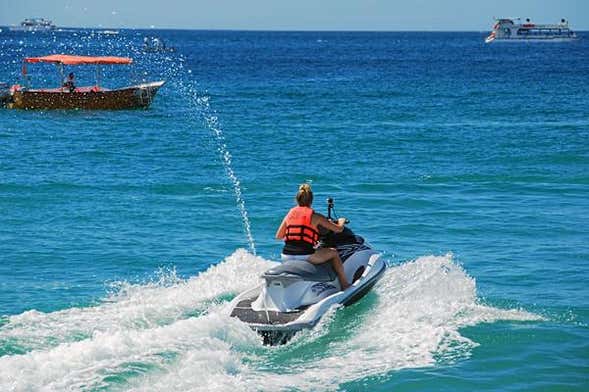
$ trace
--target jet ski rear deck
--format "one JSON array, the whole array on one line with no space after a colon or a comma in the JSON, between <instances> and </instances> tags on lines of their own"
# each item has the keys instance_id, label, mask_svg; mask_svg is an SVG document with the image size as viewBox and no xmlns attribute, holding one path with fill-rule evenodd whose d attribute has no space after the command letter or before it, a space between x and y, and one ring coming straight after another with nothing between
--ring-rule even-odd
<instances>
[{"instance_id":1,"label":"jet ski rear deck","mask_svg":"<svg viewBox=\"0 0 589 392\"><path fill-rule=\"evenodd\" d=\"M240 320L249 324L257 324L262 325L264 324L277 326L278 325L283 325L294 321L298 319L309 306L304 306L292 312L281 312L269 310L265 311L264 310L258 311L252 309L252 303L256 298L242 299L232 310L231 316L239 318Z\"/></svg>"}]
</instances>

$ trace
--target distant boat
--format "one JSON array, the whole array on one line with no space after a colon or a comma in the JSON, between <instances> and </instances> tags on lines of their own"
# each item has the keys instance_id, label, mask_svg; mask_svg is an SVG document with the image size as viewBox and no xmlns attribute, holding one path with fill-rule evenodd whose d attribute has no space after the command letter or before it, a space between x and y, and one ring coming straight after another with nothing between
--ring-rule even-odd
<instances>
[{"instance_id":1,"label":"distant boat","mask_svg":"<svg viewBox=\"0 0 589 392\"><path fill-rule=\"evenodd\" d=\"M27 18L18 26L9 27L10 31L42 32L55 31L56 27L51 20L47 20L43 18Z\"/></svg>"},{"instance_id":2,"label":"distant boat","mask_svg":"<svg viewBox=\"0 0 589 392\"><path fill-rule=\"evenodd\" d=\"M536 24L531 22L528 17L524 23L520 23L520 18L497 18L490 35L485 40L486 44L495 41L569 41L577 39L576 33L569 29L568 21L562 18L560 24Z\"/></svg>"},{"instance_id":3,"label":"distant boat","mask_svg":"<svg viewBox=\"0 0 589 392\"><path fill-rule=\"evenodd\" d=\"M24 59L22 72L25 80L27 80L27 70L26 65L30 63L52 63L57 65L63 77L63 65L97 65L97 74L95 86L76 87L73 82L73 78L62 86L57 88L33 89L14 84L8 91L0 95L0 101L4 101L5 106L12 109L102 109L106 110L146 108L150 105L159 89L165 82L161 81L146 83L115 89L109 89L99 86L99 82L101 74L100 65L112 65L116 64L127 65L132 63L132 59L123 57L97 57L66 55L51 55L42 57L29 57Z\"/></svg>"},{"instance_id":4,"label":"distant boat","mask_svg":"<svg viewBox=\"0 0 589 392\"><path fill-rule=\"evenodd\" d=\"M118 35L119 33L119 31L117 30L102 30L97 32L100 34L109 35Z\"/></svg>"},{"instance_id":5,"label":"distant boat","mask_svg":"<svg viewBox=\"0 0 589 392\"><path fill-rule=\"evenodd\" d=\"M174 52L176 48L166 46L164 40L158 37L153 37L145 36L143 42L144 42L143 47L143 52Z\"/></svg>"}]
</instances>

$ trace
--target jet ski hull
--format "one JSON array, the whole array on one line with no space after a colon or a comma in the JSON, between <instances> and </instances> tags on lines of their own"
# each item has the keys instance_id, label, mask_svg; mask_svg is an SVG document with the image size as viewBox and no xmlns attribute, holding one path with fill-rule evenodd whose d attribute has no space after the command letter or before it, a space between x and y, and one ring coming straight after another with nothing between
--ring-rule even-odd
<instances>
[{"instance_id":1,"label":"jet ski hull","mask_svg":"<svg viewBox=\"0 0 589 392\"><path fill-rule=\"evenodd\" d=\"M271 306L256 307L256 302L265 296L265 290L271 283L266 282L237 296L231 304L231 316L236 317L247 324L262 336L264 344L270 345L285 344L297 331L313 328L331 307L339 305L347 306L356 302L366 295L383 275L386 269L386 263L380 258L380 254L370 249L364 249L356 255L355 260L344 263L347 276L352 277L358 269L358 260L361 260L362 273L346 291L340 291L336 288L328 295L316 303L310 304L304 304L294 309L282 311ZM351 267L355 270L348 271Z\"/></svg>"}]
</instances>

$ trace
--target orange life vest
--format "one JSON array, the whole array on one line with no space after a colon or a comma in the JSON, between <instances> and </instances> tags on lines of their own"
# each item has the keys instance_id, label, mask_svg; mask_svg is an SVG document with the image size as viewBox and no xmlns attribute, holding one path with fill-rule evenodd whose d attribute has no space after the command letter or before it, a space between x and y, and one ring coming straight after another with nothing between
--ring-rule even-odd
<instances>
[{"instance_id":1,"label":"orange life vest","mask_svg":"<svg viewBox=\"0 0 589 392\"><path fill-rule=\"evenodd\" d=\"M285 241L303 241L309 243L314 246L318 242L319 234L316 228L312 226L311 219L314 212L310 207L297 206L290 210L286 217L286 228Z\"/></svg>"}]
</instances>

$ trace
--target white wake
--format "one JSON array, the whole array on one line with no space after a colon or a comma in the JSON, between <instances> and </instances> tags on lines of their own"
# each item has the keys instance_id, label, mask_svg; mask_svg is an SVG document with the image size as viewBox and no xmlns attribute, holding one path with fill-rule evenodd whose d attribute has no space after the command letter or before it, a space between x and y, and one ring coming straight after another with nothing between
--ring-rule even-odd
<instances>
[{"instance_id":1,"label":"white wake","mask_svg":"<svg viewBox=\"0 0 589 392\"><path fill-rule=\"evenodd\" d=\"M31 311L12 317L0 329L0 347L18 347L24 354L6 354L0 358L0 390L89 390L100 388L123 390L270 390L283 389L306 390L334 390L342 383L387 373L396 369L434 365L441 359L466 359L477 343L461 335L459 328L499 320L532 321L542 317L520 310L504 310L480 304L477 299L475 281L449 256L428 256L390 268L371 294L355 306L331 311L314 330L304 332L283 347L265 347L258 336L240 321L228 317L227 301L236 293L258 283L260 274L275 263L252 255L244 250L239 250L222 262L197 276L187 280L179 280L172 275L161 281L143 285L124 284L121 291L94 307L76 308L50 313Z\"/></svg>"}]
</instances>

